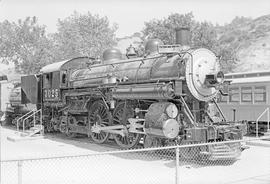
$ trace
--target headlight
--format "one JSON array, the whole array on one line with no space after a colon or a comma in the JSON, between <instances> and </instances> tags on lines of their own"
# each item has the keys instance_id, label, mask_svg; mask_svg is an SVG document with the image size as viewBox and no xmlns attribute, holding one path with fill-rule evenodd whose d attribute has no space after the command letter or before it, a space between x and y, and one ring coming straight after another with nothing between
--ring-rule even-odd
<instances>
[{"instance_id":1,"label":"headlight","mask_svg":"<svg viewBox=\"0 0 270 184\"><path fill-rule=\"evenodd\" d=\"M178 114L178 110L176 105L172 103L168 105L166 109L166 114L171 118L176 118Z\"/></svg>"},{"instance_id":2,"label":"headlight","mask_svg":"<svg viewBox=\"0 0 270 184\"><path fill-rule=\"evenodd\" d=\"M223 83L224 81L224 73L220 71L217 73L216 79L218 83Z\"/></svg>"}]
</instances>

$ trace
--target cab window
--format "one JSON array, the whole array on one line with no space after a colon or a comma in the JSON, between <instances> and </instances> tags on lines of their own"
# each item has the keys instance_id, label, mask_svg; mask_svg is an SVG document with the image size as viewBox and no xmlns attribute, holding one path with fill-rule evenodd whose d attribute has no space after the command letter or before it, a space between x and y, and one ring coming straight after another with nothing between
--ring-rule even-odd
<instances>
[{"instance_id":1,"label":"cab window","mask_svg":"<svg viewBox=\"0 0 270 184\"><path fill-rule=\"evenodd\" d=\"M61 74L61 83L62 85L66 84L67 80L67 72L66 71L62 71Z\"/></svg>"},{"instance_id":2,"label":"cab window","mask_svg":"<svg viewBox=\"0 0 270 184\"><path fill-rule=\"evenodd\" d=\"M51 88L52 86L52 73L46 73L48 74L44 74L44 81L43 79L44 83L44 87L47 88Z\"/></svg>"}]
</instances>

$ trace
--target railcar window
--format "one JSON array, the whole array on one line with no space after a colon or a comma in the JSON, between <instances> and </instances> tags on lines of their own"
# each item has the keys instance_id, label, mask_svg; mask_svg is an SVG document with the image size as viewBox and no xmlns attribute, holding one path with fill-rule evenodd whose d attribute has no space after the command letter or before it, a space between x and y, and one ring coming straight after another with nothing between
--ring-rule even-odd
<instances>
[{"instance_id":1,"label":"railcar window","mask_svg":"<svg viewBox=\"0 0 270 184\"><path fill-rule=\"evenodd\" d=\"M257 73L254 73L250 74L246 74L246 77L257 77L259 75Z\"/></svg>"},{"instance_id":2,"label":"railcar window","mask_svg":"<svg viewBox=\"0 0 270 184\"><path fill-rule=\"evenodd\" d=\"M232 102L239 102L240 101L239 88L229 88L229 101Z\"/></svg>"},{"instance_id":3,"label":"railcar window","mask_svg":"<svg viewBox=\"0 0 270 184\"><path fill-rule=\"evenodd\" d=\"M270 72L262 72L264 73L260 73L259 76L269 76L270 74Z\"/></svg>"},{"instance_id":4,"label":"railcar window","mask_svg":"<svg viewBox=\"0 0 270 184\"><path fill-rule=\"evenodd\" d=\"M266 87L264 86L257 86L259 87L255 87L254 90L254 100L256 104L256 102L258 103L262 102L266 102Z\"/></svg>"},{"instance_id":5,"label":"railcar window","mask_svg":"<svg viewBox=\"0 0 270 184\"><path fill-rule=\"evenodd\" d=\"M232 79L234 77L230 76L225 76L226 79Z\"/></svg>"},{"instance_id":6,"label":"railcar window","mask_svg":"<svg viewBox=\"0 0 270 184\"><path fill-rule=\"evenodd\" d=\"M242 87L241 90L241 101L244 102L252 102L252 87Z\"/></svg>"},{"instance_id":7,"label":"railcar window","mask_svg":"<svg viewBox=\"0 0 270 184\"><path fill-rule=\"evenodd\" d=\"M236 75L232 78L242 78L246 77L242 74L243 75Z\"/></svg>"}]
</instances>

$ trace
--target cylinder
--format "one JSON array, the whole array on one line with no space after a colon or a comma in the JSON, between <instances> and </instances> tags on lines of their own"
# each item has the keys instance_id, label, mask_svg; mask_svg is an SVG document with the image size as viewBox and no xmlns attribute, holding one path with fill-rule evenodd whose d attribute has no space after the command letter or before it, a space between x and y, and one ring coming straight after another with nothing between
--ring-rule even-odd
<instances>
[{"instance_id":1,"label":"cylinder","mask_svg":"<svg viewBox=\"0 0 270 184\"><path fill-rule=\"evenodd\" d=\"M190 46L191 38L191 33L189 28L177 28L175 29L176 33L176 44L179 44L183 46Z\"/></svg>"},{"instance_id":2,"label":"cylinder","mask_svg":"<svg viewBox=\"0 0 270 184\"><path fill-rule=\"evenodd\" d=\"M167 102L158 102L150 105L147 112L145 116L145 130L146 134L151 136L164 138L173 139L177 137L179 133L180 127L180 126L176 119L170 118L167 113L167 107L171 105L173 103Z\"/></svg>"}]
</instances>

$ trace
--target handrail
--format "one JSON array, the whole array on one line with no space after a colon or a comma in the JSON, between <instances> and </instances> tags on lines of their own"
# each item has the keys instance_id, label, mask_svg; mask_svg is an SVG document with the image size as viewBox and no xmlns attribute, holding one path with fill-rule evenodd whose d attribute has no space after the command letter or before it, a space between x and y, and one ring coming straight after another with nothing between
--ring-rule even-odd
<instances>
[{"instance_id":1,"label":"handrail","mask_svg":"<svg viewBox=\"0 0 270 184\"><path fill-rule=\"evenodd\" d=\"M215 105L222 117L225 122L227 121L225 116L219 105L217 103L215 99L211 100L213 101Z\"/></svg>"},{"instance_id":2,"label":"handrail","mask_svg":"<svg viewBox=\"0 0 270 184\"><path fill-rule=\"evenodd\" d=\"M25 114L18 119L17 120L17 131L19 131L19 121L25 117L26 116L34 112L36 109L34 109L29 112Z\"/></svg>"},{"instance_id":3,"label":"handrail","mask_svg":"<svg viewBox=\"0 0 270 184\"><path fill-rule=\"evenodd\" d=\"M145 62L143 61L151 59L155 59L160 58L165 56L162 55L156 55L158 56L153 56L148 58L142 57L132 59L118 60L121 62L117 62L108 64L104 64L92 65L88 67L88 69L106 66L110 66L114 67L114 65L118 65L128 63L136 62L140 61Z\"/></svg>"},{"instance_id":4,"label":"handrail","mask_svg":"<svg viewBox=\"0 0 270 184\"><path fill-rule=\"evenodd\" d=\"M188 118L193 126L197 126L197 122L196 124L195 119L193 115L185 101L183 97L181 95L180 98L180 102L183 104L184 108L185 111Z\"/></svg>"},{"instance_id":5,"label":"handrail","mask_svg":"<svg viewBox=\"0 0 270 184\"><path fill-rule=\"evenodd\" d=\"M23 133L25 129L25 120L29 119L31 117L40 112L41 114L41 109L38 110L34 112L30 115L26 117L23 121ZM34 127L35 125L35 121L36 121L34 116ZM42 122L41 121L41 123L42 123Z\"/></svg>"},{"instance_id":6,"label":"handrail","mask_svg":"<svg viewBox=\"0 0 270 184\"><path fill-rule=\"evenodd\" d=\"M258 122L261 117L267 112L268 112L267 115L268 129L269 131L269 107L267 107L260 115L257 119L256 122L256 137L258 137Z\"/></svg>"}]
</instances>

